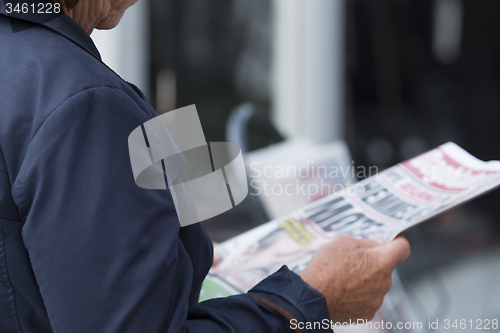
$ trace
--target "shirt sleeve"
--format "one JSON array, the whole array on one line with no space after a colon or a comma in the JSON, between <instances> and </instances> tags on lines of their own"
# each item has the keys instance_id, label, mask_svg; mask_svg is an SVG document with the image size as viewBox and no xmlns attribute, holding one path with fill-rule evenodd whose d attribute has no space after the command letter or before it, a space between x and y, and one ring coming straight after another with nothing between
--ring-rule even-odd
<instances>
[{"instance_id":1,"label":"shirt sleeve","mask_svg":"<svg viewBox=\"0 0 500 333\"><path fill-rule=\"evenodd\" d=\"M209 300L192 307L190 315L196 317L202 316L205 311L216 311L216 317L233 322L236 329L228 331L236 332L333 332L325 298L321 293L307 284L296 274L290 271L286 265L279 270L262 281L246 294ZM250 300L257 304L261 309L264 304L264 313L269 313L273 317L262 317L261 321L248 320L248 313L238 311L238 303L241 298ZM187 322L187 327L210 327L211 323L193 322ZM248 330L243 329L247 326Z\"/></svg>"},{"instance_id":2,"label":"shirt sleeve","mask_svg":"<svg viewBox=\"0 0 500 333\"><path fill-rule=\"evenodd\" d=\"M127 139L132 130L150 118L124 91L101 87L83 91L69 98L50 115L33 137L13 188L13 195L24 219L23 238L47 313L54 332L71 333L106 332L287 332L291 330L290 323L284 314L288 313L298 321L320 321L329 319L323 295L309 286L298 276L285 267L260 283L250 293L198 303L192 301L203 277L195 277L210 264L191 261L193 249L188 249L190 240L178 236L182 233L169 190L144 190L135 184L130 164ZM211 245L208 239L194 241L197 250L204 254L204 258L211 259Z\"/></svg>"}]
</instances>

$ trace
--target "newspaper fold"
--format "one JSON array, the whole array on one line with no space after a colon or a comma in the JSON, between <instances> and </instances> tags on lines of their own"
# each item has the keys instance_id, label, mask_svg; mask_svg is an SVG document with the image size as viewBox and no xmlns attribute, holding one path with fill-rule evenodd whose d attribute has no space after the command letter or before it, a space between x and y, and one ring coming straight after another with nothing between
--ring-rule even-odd
<instances>
[{"instance_id":1,"label":"newspaper fold","mask_svg":"<svg viewBox=\"0 0 500 333\"><path fill-rule=\"evenodd\" d=\"M373 238L383 235L389 242L403 231L453 208L500 186L500 161L484 162L474 157L454 143L449 142L421 155L396 165L374 176L367 178L353 186L342 191L323 198L287 215L269 222L223 243L218 246L216 250L221 257L220 263L209 272L202 290L201 300L246 292L252 287L285 264L294 272L300 272L310 260L314 251L322 245L343 234L348 234L358 238Z\"/></svg>"}]
</instances>

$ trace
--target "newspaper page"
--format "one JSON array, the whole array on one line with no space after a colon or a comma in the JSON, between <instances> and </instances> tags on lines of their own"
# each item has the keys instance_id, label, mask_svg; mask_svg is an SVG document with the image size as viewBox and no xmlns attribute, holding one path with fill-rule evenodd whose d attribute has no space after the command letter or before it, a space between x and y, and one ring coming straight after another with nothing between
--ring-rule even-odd
<instances>
[{"instance_id":1,"label":"newspaper page","mask_svg":"<svg viewBox=\"0 0 500 333\"><path fill-rule=\"evenodd\" d=\"M343 234L348 234L358 238L374 238L381 235L390 241L403 231L441 213L464 203L499 186L500 182L500 161L485 162L477 159L454 143L449 142L410 160L403 162L355 184L338 193L332 194L287 215L269 222L223 243L218 246L216 250L221 257L220 263L211 269L204 283L200 300L246 292L262 280L285 264L294 272L300 272L310 260L314 251L322 245Z\"/></svg>"},{"instance_id":2,"label":"newspaper page","mask_svg":"<svg viewBox=\"0 0 500 333\"><path fill-rule=\"evenodd\" d=\"M324 144L317 144L303 137L286 140L277 144L256 150L245 154L245 158L248 174L251 180L249 188L251 195L258 195L264 208L271 219L277 218L289 213L330 194L335 192L337 188L343 188L348 185L355 183L355 176L350 171L354 170L351 158L347 144L342 140L338 140ZM286 194L289 188L304 189L303 191L296 191L291 195ZM322 190L310 191L304 190L312 187ZM274 191L275 187L284 190Z\"/></svg>"}]
</instances>

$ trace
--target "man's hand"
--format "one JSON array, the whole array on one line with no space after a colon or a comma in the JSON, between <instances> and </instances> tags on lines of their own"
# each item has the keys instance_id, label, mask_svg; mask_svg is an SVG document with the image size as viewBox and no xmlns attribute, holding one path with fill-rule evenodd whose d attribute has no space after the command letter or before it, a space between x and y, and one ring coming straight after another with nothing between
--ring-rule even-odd
<instances>
[{"instance_id":1,"label":"man's hand","mask_svg":"<svg viewBox=\"0 0 500 333\"><path fill-rule=\"evenodd\" d=\"M355 321L359 319L371 320L382 304L384 296L389 290L392 283L391 275L395 266L403 262L410 254L410 247L408 242L402 235L391 242L384 245L377 241L365 239L360 240L350 236L343 236L319 248L306 268L299 274L305 282L325 295L331 319L335 322Z\"/></svg>"}]
</instances>

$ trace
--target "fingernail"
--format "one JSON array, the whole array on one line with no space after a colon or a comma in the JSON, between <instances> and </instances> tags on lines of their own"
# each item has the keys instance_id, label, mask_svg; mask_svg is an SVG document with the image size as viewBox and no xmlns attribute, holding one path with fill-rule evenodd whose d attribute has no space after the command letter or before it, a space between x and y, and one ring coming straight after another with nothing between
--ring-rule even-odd
<instances>
[{"instance_id":1,"label":"fingernail","mask_svg":"<svg viewBox=\"0 0 500 333\"><path fill-rule=\"evenodd\" d=\"M386 243L387 241L385 237L383 236L378 236L373 239L376 241L381 245L387 244Z\"/></svg>"}]
</instances>

